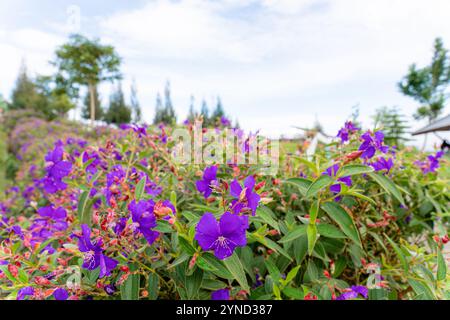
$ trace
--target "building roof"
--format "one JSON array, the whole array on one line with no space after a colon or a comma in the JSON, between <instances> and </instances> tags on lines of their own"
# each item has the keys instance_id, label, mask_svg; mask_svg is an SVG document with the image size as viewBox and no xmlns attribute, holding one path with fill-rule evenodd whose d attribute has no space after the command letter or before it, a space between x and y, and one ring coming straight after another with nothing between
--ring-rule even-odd
<instances>
[{"instance_id":1,"label":"building roof","mask_svg":"<svg viewBox=\"0 0 450 320\"><path fill-rule=\"evenodd\" d=\"M446 131L450 130L450 115L447 115L447 116L437 120L418 130L412 133L412 135L416 135L423 134L431 132L440 131Z\"/></svg>"}]
</instances>

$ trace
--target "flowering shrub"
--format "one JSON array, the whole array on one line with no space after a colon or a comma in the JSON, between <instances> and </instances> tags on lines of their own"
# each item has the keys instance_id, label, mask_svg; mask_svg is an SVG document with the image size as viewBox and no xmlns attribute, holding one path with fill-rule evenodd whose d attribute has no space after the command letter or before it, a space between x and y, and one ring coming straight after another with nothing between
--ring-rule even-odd
<instances>
[{"instance_id":1,"label":"flowering shrub","mask_svg":"<svg viewBox=\"0 0 450 320\"><path fill-rule=\"evenodd\" d=\"M276 177L261 175L253 165L180 165L173 161L170 153L176 144L171 137L172 128L123 126L118 130L99 128L90 131L68 123L49 123L32 118L15 127L10 136L11 149L20 161L15 184L7 190L5 200L0 203L0 297L10 299L251 299L449 299L447 268L441 247L448 241L449 180L448 161L442 154L426 157L406 149L401 150L385 145L382 131L365 132L348 122L339 133L335 142L318 151L313 160L290 154L282 156L284 160Z\"/></svg>"}]
</instances>

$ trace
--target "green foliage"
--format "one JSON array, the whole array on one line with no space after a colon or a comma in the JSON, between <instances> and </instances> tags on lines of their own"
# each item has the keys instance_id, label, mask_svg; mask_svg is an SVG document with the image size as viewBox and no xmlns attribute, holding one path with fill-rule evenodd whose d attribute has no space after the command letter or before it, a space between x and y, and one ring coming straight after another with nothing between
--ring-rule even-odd
<instances>
[{"instance_id":1,"label":"green foliage","mask_svg":"<svg viewBox=\"0 0 450 320\"><path fill-rule=\"evenodd\" d=\"M412 98L421 104L415 114L415 119L428 119L430 122L441 114L444 108L447 97L446 91L450 83L450 58L447 51L444 46L441 38L436 38L434 45L434 53L432 59L431 64L422 68L418 68L415 64L411 65L407 74L398 85L402 93Z\"/></svg>"},{"instance_id":2,"label":"green foliage","mask_svg":"<svg viewBox=\"0 0 450 320\"><path fill-rule=\"evenodd\" d=\"M400 110L396 107L388 108L389 107L384 107L377 110L374 119L374 127L382 129L385 135L385 140L388 144L398 146L405 145L403 144L411 139L406 138L407 131L409 127L405 118L405 115L401 114Z\"/></svg>"},{"instance_id":3,"label":"green foliage","mask_svg":"<svg viewBox=\"0 0 450 320\"><path fill-rule=\"evenodd\" d=\"M101 103L101 99L96 86L95 88L94 86L94 98L95 112L94 117L95 115L95 120L101 120L105 116L104 113ZM84 100L83 98L83 103L81 116L85 119L91 119L91 95L89 91L85 94Z\"/></svg>"},{"instance_id":4,"label":"green foliage","mask_svg":"<svg viewBox=\"0 0 450 320\"><path fill-rule=\"evenodd\" d=\"M126 104L123 91L120 83L119 83L110 97L109 107L105 114L104 119L107 123L121 124L125 123L129 123L131 120L132 111L130 107Z\"/></svg>"},{"instance_id":5,"label":"green foliage","mask_svg":"<svg viewBox=\"0 0 450 320\"><path fill-rule=\"evenodd\" d=\"M176 120L177 120L175 112L172 104L170 88L170 84L171 83L167 82L165 87L164 96L164 106L160 94L158 93L156 101L155 115L152 123L156 125L162 123L168 125L172 125L176 124Z\"/></svg>"}]
</instances>

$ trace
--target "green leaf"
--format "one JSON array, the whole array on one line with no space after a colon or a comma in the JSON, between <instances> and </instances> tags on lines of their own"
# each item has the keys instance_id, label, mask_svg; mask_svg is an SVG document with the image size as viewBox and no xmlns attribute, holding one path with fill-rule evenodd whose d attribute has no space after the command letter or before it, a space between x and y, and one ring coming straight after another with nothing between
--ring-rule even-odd
<instances>
[{"instance_id":1,"label":"green leaf","mask_svg":"<svg viewBox=\"0 0 450 320\"><path fill-rule=\"evenodd\" d=\"M256 241L264 245L278 253L284 256L291 261L292 261L292 259L290 255L279 245L275 242L265 237L263 237L259 235L249 234L249 238L251 238Z\"/></svg>"},{"instance_id":2,"label":"green leaf","mask_svg":"<svg viewBox=\"0 0 450 320\"><path fill-rule=\"evenodd\" d=\"M317 230L320 235L326 237L339 239L346 238L345 234L336 227L334 225L330 224L320 223L321 224L317 224Z\"/></svg>"},{"instance_id":3,"label":"green leaf","mask_svg":"<svg viewBox=\"0 0 450 320\"><path fill-rule=\"evenodd\" d=\"M307 225L300 225L296 226L290 231L282 238L278 241L281 243L289 242L294 240L300 237L301 236L306 234Z\"/></svg>"},{"instance_id":4,"label":"green leaf","mask_svg":"<svg viewBox=\"0 0 450 320\"><path fill-rule=\"evenodd\" d=\"M121 298L123 300L138 300L139 298L140 279L140 275L138 274L130 274L125 282L120 286ZM130 268L131 271L134 271L138 268L134 265L133 264Z\"/></svg>"},{"instance_id":5,"label":"green leaf","mask_svg":"<svg viewBox=\"0 0 450 320\"><path fill-rule=\"evenodd\" d=\"M376 205L376 202L372 199L364 195L353 190L347 190L347 191L340 193L343 195L347 195L356 197L362 199L371 203L375 205Z\"/></svg>"},{"instance_id":6,"label":"green leaf","mask_svg":"<svg viewBox=\"0 0 450 320\"><path fill-rule=\"evenodd\" d=\"M79 219L81 224L88 224L90 227L92 220L91 222L92 214L92 210L91 210L94 203L94 202L97 198L90 199L89 197L89 193L88 191L84 191L80 196L78 206L78 213Z\"/></svg>"},{"instance_id":7,"label":"green leaf","mask_svg":"<svg viewBox=\"0 0 450 320\"><path fill-rule=\"evenodd\" d=\"M336 222L344 233L346 235L357 244L362 247L358 232L353 220L350 216L339 204L332 202L327 202L321 206L324 211Z\"/></svg>"},{"instance_id":8,"label":"green leaf","mask_svg":"<svg viewBox=\"0 0 450 320\"><path fill-rule=\"evenodd\" d=\"M420 281L410 278L408 278L408 283L410 284L414 291L418 296L417 298L416 296L416 300L435 300L435 298L431 290L424 282Z\"/></svg>"},{"instance_id":9,"label":"green leaf","mask_svg":"<svg viewBox=\"0 0 450 320\"><path fill-rule=\"evenodd\" d=\"M294 268L290 270L284 281L287 284L293 280L296 276L301 266L302 265L299 265Z\"/></svg>"},{"instance_id":10,"label":"green leaf","mask_svg":"<svg viewBox=\"0 0 450 320\"><path fill-rule=\"evenodd\" d=\"M311 255L314 249L315 244L317 240L317 230L316 225L312 224L309 224L307 228L308 246L308 254Z\"/></svg>"},{"instance_id":11,"label":"green leaf","mask_svg":"<svg viewBox=\"0 0 450 320\"><path fill-rule=\"evenodd\" d=\"M319 212L320 201L318 200L312 203L310 211L310 216L309 223L314 225L316 224L316 220Z\"/></svg>"},{"instance_id":12,"label":"green leaf","mask_svg":"<svg viewBox=\"0 0 450 320\"><path fill-rule=\"evenodd\" d=\"M285 181L285 182L289 184L291 184L297 186L300 192L303 196L305 196L308 189L312 183L310 180L302 178L291 178Z\"/></svg>"},{"instance_id":13,"label":"green leaf","mask_svg":"<svg viewBox=\"0 0 450 320\"><path fill-rule=\"evenodd\" d=\"M245 273L245 272L237 254L234 251L233 255L223 261L224 264L228 270L234 277L240 285L242 289L248 292L250 291L250 290Z\"/></svg>"},{"instance_id":14,"label":"green leaf","mask_svg":"<svg viewBox=\"0 0 450 320\"><path fill-rule=\"evenodd\" d=\"M395 197L401 204L405 205L402 195L396 185L389 179L385 176L373 172L368 174L371 178L377 182L385 191Z\"/></svg>"},{"instance_id":15,"label":"green leaf","mask_svg":"<svg viewBox=\"0 0 450 320\"><path fill-rule=\"evenodd\" d=\"M298 300L303 300L304 298L304 294L302 289L290 287L285 287L282 291L287 297Z\"/></svg>"},{"instance_id":16,"label":"green leaf","mask_svg":"<svg viewBox=\"0 0 450 320\"><path fill-rule=\"evenodd\" d=\"M151 300L155 300L158 298L159 286L159 278L157 274L151 273L150 273L148 277L148 290L149 294L148 298Z\"/></svg>"},{"instance_id":17,"label":"green leaf","mask_svg":"<svg viewBox=\"0 0 450 320\"><path fill-rule=\"evenodd\" d=\"M405 273L407 273L409 269L408 263L406 259L406 258L401 250L394 241L390 239L386 234L385 236L386 238L389 242L393 248L397 255L399 259Z\"/></svg>"},{"instance_id":18,"label":"green leaf","mask_svg":"<svg viewBox=\"0 0 450 320\"><path fill-rule=\"evenodd\" d=\"M437 265L438 263L437 275L436 277L438 281L441 281L446 279L447 267L446 263L441 251L438 248L437 250Z\"/></svg>"},{"instance_id":19,"label":"green leaf","mask_svg":"<svg viewBox=\"0 0 450 320\"><path fill-rule=\"evenodd\" d=\"M179 239L179 244L184 251L190 255L192 255L196 252L195 249L189 242L185 237L180 235L178 241Z\"/></svg>"},{"instance_id":20,"label":"green leaf","mask_svg":"<svg viewBox=\"0 0 450 320\"><path fill-rule=\"evenodd\" d=\"M257 210L256 212L256 216L260 218L266 223L278 231L280 230L277 222L274 218L274 214L268 207L264 206L260 206Z\"/></svg>"},{"instance_id":21,"label":"green leaf","mask_svg":"<svg viewBox=\"0 0 450 320\"><path fill-rule=\"evenodd\" d=\"M330 176L326 175L322 175L314 181L309 187L307 190L306 194L306 198L309 198L315 195L321 190L329 185L333 182L333 180Z\"/></svg>"},{"instance_id":22,"label":"green leaf","mask_svg":"<svg viewBox=\"0 0 450 320\"><path fill-rule=\"evenodd\" d=\"M197 268L196 269L191 276L186 277L186 292L188 296L188 299L192 299L197 298L199 289L200 289L203 279L203 272L201 269Z\"/></svg>"},{"instance_id":23,"label":"green leaf","mask_svg":"<svg viewBox=\"0 0 450 320\"><path fill-rule=\"evenodd\" d=\"M217 268L209 264L203 257L199 256L196 261L197 266L206 271L211 271L213 272L218 270Z\"/></svg>"},{"instance_id":24,"label":"green leaf","mask_svg":"<svg viewBox=\"0 0 450 320\"><path fill-rule=\"evenodd\" d=\"M234 275L230 272L222 261L217 259L215 256L210 253L206 252L202 254L202 257L210 267L216 269L216 271L210 271L219 277L231 280L234 279Z\"/></svg>"},{"instance_id":25,"label":"green leaf","mask_svg":"<svg viewBox=\"0 0 450 320\"><path fill-rule=\"evenodd\" d=\"M144 176L137 184L135 190L135 198L137 202L141 199L144 193L146 182L146 176Z\"/></svg>"},{"instance_id":26,"label":"green leaf","mask_svg":"<svg viewBox=\"0 0 450 320\"><path fill-rule=\"evenodd\" d=\"M281 273L278 268L272 260L270 257L268 260L267 258L264 262L270 275L273 280L277 283L281 280L282 280L281 275Z\"/></svg>"},{"instance_id":27,"label":"green leaf","mask_svg":"<svg viewBox=\"0 0 450 320\"><path fill-rule=\"evenodd\" d=\"M337 176L338 177L342 177L356 175L368 173L375 171L372 167L364 165L358 164L354 164L352 165L348 165L344 166L338 171Z\"/></svg>"}]
</instances>

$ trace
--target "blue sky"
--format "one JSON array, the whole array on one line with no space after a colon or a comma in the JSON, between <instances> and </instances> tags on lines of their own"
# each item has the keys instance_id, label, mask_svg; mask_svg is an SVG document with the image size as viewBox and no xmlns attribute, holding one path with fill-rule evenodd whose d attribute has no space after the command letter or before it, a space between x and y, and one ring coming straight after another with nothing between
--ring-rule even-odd
<instances>
[{"instance_id":1,"label":"blue sky","mask_svg":"<svg viewBox=\"0 0 450 320\"><path fill-rule=\"evenodd\" d=\"M0 4L0 93L8 97L17 75L21 60L25 59L31 74L53 72L48 64L56 46L64 42L70 32L74 30L73 6L80 10L79 32L89 36L100 37L103 42L115 45L123 59L124 87L127 93L132 78L136 79L139 97L146 121L152 119L156 93L162 91L166 80L170 80L175 108L181 120L187 114L191 95L195 96L198 109L203 98L212 106L216 96L220 95L226 110L232 119L238 118L241 126L253 130L260 129L271 136L290 135L299 132L291 126L311 126L317 117L329 134L334 134L352 112L352 106L359 105L362 120L368 126L376 108L383 106L398 106L410 117L417 107L416 102L399 94L396 84L406 72L410 63L427 64L431 59L433 39L437 36L443 37L445 45L450 48L450 0L392 0L363 1L359 0L298 0L142 1L99 1L2 0ZM110 84L104 84L101 88L103 100L107 100ZM424 124L415 122L413 128L420 128Z\"/></svg>"}]
</instances>

